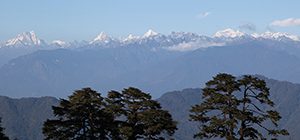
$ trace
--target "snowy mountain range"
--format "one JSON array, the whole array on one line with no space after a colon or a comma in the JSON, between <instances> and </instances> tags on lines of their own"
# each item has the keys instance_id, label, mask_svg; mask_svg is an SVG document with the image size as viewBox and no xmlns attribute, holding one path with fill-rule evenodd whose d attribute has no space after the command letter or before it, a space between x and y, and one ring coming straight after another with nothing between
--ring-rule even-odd
<instances>
[{"instance_id":1,"label":"snowy mountain range","mask_svg":"<svg viewBox=\"0 0 300 140\"><path fill-rule=\"evenodd\" d=\"M36 34L32 31L19 34L14 38L8 40L3 43L1 43L0 48L6 48L4 47L14 48L27 47L54 48L72 48L95 47L117 47L137 45L144 46L158 47L174 51L189 51L194 50L200 48L204 48L212 46L223 46L227 44L236 44L246 40L264 40L269 41L292 42L300 42L300 37L286 33L276 32L267 32L259 34L257 33L249 34L242 32L238 30L234 30L229 28L221 31L217 31L214 35L210 36L199 35L194 33L182 32L172 32L168 35L161 34L154 31L150 29L144 35L140 36L136 36L131 34L124 38L116 38L106 34L107 33L102 32L90 41L80 41L66 42L62 40L55 40L50 43L47 43L43 40L38 38Z\"/></svg>"},{"instance_id":2,"label":"snowy mountain range","mask_svg":"<svg viewBox=\"0 0 300 140\"><path fill-rule=\"evenodd\" d=\"M138 36L131 34L124 38L116 38L102 32L93 39L89 41L80 41L66 42L62 40L56 40L49 43L45 42L32 32L19 34L16 38L6 41L1 45L0 52L0 90L1 94L13 97L36 96L45 96L50 95L58 97L63 97L74 90L80 87L90 86L104 92L113 89L120 89L129 86L135 86L150 92L157 97L162 93L167 91L193 87L198 87L217 73L222 72L226 72L238 75L249 74L259 74L278 79L283 80L300 83L300 44L299 37L285 33L274 33L268 32L260 34L248 34L237 30L229 29L216 32L213 36L206 36L188 32L172 32L166 35L151 30L147 31L144 35Z\"/></svg>"},{"instance_id":3,"label":"snowy mountain range","mask_svg":"<svg viewBox=\"0 0 300 140\"><path fill-rule=\"evenodd\" d=\"M30 47L34 47L46 45L46 43L42 40L38 38L37 37L35 33L33 32L35 31L29 31L31 32L26 32L19 34L14 38L7 40L2 47L4 46L9 47L23 47L25 46Z\"/></svg>"}]
</instances>

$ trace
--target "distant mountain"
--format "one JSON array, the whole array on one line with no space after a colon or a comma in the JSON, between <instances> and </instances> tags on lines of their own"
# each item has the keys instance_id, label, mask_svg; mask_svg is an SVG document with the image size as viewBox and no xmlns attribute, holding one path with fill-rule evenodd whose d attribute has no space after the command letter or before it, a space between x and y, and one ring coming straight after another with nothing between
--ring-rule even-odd
<instances>
[{"instance_id":1,"label":"distant mountain","mask_svg":"<svg viewBox=\"0 0 300 140\"><path fill-rule=\"evenodd\" d=\"M0 43L0 67L6 63L10 60L23 55L29 54L38 50L43 49L47 49L52 48L43 40L38 38L38 37L33 30L29 32L25 32L17 35L17 36L2 43Z\"/></svg>"},{"instance_id":2,"label":"distant mountain","mask_svg":"<svg viewBox=\"0 0 300 140\"><path fill-rule=\"evenodd\" d=\"M87 85L103 91L111 89L119 89L130 85L141 87L152 93L157 97L164 92L175 89L181 89L189 87L196 87L201 84L213 75L220 72L229 72L237 75L246 73L253 74L260 74L279 79L295 82L300 82L300 44L299 37L283 33L274 33L268 32L261 34L249 34L239 31L231 29L227 29L219 31L211 37L185 32L176 32L166 35L150 30L141 36L130 35L126 38L115 38L102 32L90 41L79 41L67 42L60 40L56 40L49 44L38 38L33 32L23 33L14 38L7 41L8 43L0 48L0 89L3 95L8 95L12 97L35 96L42 96L49 95L59 97L64 97L66 93L78 87Z\"/></svg>"},{"instance_id":3,"label":"distant mountain","mask_svg":"<svg viewBox=\"0 0 300 140\"><path fill-rule=\"evenodd\" d=\"M54 46L56 46L58 48L65 48L70 47L71 44L67 42L60 40L55 40L53 41L52 41L51 45Z\"/></svg>"},{"instance_id":4,"label":"distant mountain","mask_svg":"<svg viewBox=\"0 0 300 140\"><path fill-rule=\"evenodd\" d=\"M299 36L289 34L285 33L275 32L276 33L272 32L268 31L269 32L266 32L262 34L257 34L255 33L251 35L256 38L261 38L275 40L282 41L286 40L284 41L300 41L300 40Z\"/></svg>"},{"instance_id":5,"label":"distant mountain","mask_svg":"<svg viewBox=\"0 0 300 140\"><path fill-rule=\"evenodd\" d=\"M124 38L115 38L106 34L107 33L102 32L90 41L83 41L84 43L79 43L78 41L70 42L66 42L62 40L55 40L50 43L48 43L43 40L38 38L36 34L32 31L19 34L14 38L8 40L0 44L0 48L7 47L39 47L43 50L43 47L54 48L64 48L68 47L73 48L78 48L95 46L102 47L119 47L131 45L149 46L164 47L168 48L184 43L189 43L196 42L199 44L205 44L210 43L221 44L236 43L247 40L268 40L286 42L300 42L300 37L295 35L287 34L289 33L272 32L268 31L264 33L259 34L259 33L248 34L240 31L228 28L224 30L218 31L212 36L208 36L200 35L194 33L182 32L172 32L168 35L158 33L151 29L149 30L141 36L136 36L131 34ZM215 46L213 45L206 45L209 46Z\"/></svg>"},{"instance_id":6,"label":"distant mountain","mask_svg":"<svg viewBox=\"0 0 300 140\"><path fill-rule=\"evenodd\" d=\"M102 48L97 49L87 50L74 50L62 49L47 51L45 50L36 52L32 54L20 57L11 61L0 69L0 90L2 94L9 93L11 97L45 96L49 95L59 97L65 97L67 92L68 93L79 87L86 86L91 86L102 91L106 91L112 89L120 89L129 85L133 85L143 79L130 74L133 72L137 72L142 68L180 54L164 51L157 52L151 51L145 48L112 48L108 49Z\"/></svg>"},{"instance_id":7,"label":"distant mountain","mask_svg":"<svg viewBox=\"0 0 300 140\"><path fill-rule=\"evenodd\" d=\"M38 50L36 47L28 48L16 48L2 47L4 48L0 48L0 67L9 62L9 61L18 57L21 56L32 53Z\"/></svg>"},{"instance_id":8,"label":"distant mountain","mask_svg":"<svg viewBox=\"0 0 300 140\"><path fill-rule=\"evenodd\" d=\"M2 118L2 124L5 128L5 132L11 139L26 140L39 140L43 139L43 135L41 130L44 121L48 118L52 118L52 110L51 105L58 105L58 100L52 97L30 98L13 99L8 97L0 96L0 115Z\"/></svg>"},{"instance_id":9,"label":"distant mountain","mask_svg":"<svg viewBox=\"0 0 300 140\"><path fill-rule=\"evenodd\" d=\"M41 130L43 122L48 118L53 117L51 107L53 105L57 105L59 101L55 98L50 97L32 98L13 99L6 97L0 97L0 115L3 119L3 126L6 128L5 133L12 138L17 138L20 140L39 140L43 138ZM299 119L300 115L300 84L296 84L288 82L274 80L259 76L267 82L267 86L270 88L271 98L275 103L275 108L280 112L283 117L278 126L285 128L290 132L290 136L286 137L281 137L282 140L295 139L299 139L300 135L298 131L300 127ZM161 103L162 107L170 112L175 120L178 121L178 129L175 134L175 139L184 140L192 140L193 134L198 130L197 123L191 122L189 120L189 111L192 105L198 104L202 101L201 96L201 89L197 88L193 88L164 93L160 98L156 99ZM70 95L71 91L67 94Z\"/></svg>"},{"instance_id":10,"label":"distant mountain","mask_svg":"<svg viewBox=\"0 0 300 140\"><path fill-rule=\"evenodd\" d=\"M215 74L222 72L228 72L236 75L249 74L259 74L277 79L300 83L300 44L299 37L285 33L278 33L268 32L260 34L249 34L231 29L224 29L211 37L185 32L176 32L166 35L150 30L141 36L130 35L125 38L114 38L104 33L100 34L90 41L80 41L66 42L62 40L58 40L48 43L39 38L34 32L28 32L22 33L11 39L0 44L0 94L12 97L35 97L46 96L65 97L77 88L89 86L105 93L109 90L119 90L125 87L134 86L149 92L156 98L161 96L164 92L189 88L200 87ZM42 121L49 116L50 108L45 107L57 103L56 99L43 98L43 100L35 98L27 98L18 100L2 97L0 104L0 108L3 112L4 123L10 136L14 137L18 135L20 139L41 139L40 128ZM274 93L273 99L278 103L278 108L286 116L281 125L290 129L292 139L298 139L300 136L296 133L300 128L299 124L296 118L300 116L298 106L300 100L298 96L299 85L286 82L279 82L272 80L267 80ZM164 95L159 99L165 108L169 109L173 113L177 120L184 122L179 126L188 129L180 129L175 137L189 140L189 133L195 130L186 119L185 112L191 104L197 102L199 89L189 89ZM31 111L41 112L46 111L43 116L35 122L36 118ZM27 120L23 113L32 113L27 115L35 120ZM31 110L21 108L28 105ZM50 103L41 106L42 102ZM11 120L7 118L15 118Z\"/></svg>"},{"instance_id":11,"label":"distant mountain","mask_svg":"<svg viewBox=\"0 0 300 140\"><path fill-rule=\"evenodd\" d=\"M35 31L29 31L31 32L26 32L19 34L14 38L10 39L7 41L5 43L2 47L39 47L44 46L46 45L45 41L42 40L38 38L34 32Z\"/></svg>"},{"instance_id":12,"label":"distant mountain","mask_svg":"<svg viewBox=\"0 0 300 140\"><path fill-rule=\"evenodd\" d=\"M119 89L129 86L134 86L142 88L152 93L154 97L159 97L163 92L191 87L198 87L206 81L212 76L220 72L226 72L238 75L245 74L260 74L282 80L286 80L294 82L300 82L300 55L281 49L286 44L279 44L275 48L267 44L263 41L249 41L241 44L206 48L202 48L192 51L187 51L183 52L177 51L171 51L164 49L158 49L154 50L150 47L131 46L116 48L105 48L81 49L77 50L67 49L46 50L40 51L14 59L0 68L0 90L3 95L7 95L12 97L35 96L47 96L65 97L67 93L79 87L90 86L104 92L111 89ZM292 48L297 49L296 47L290 46L286 46Z\"/></svg>"},{"instance_id":13,"label":"distant mountain","mask_svg":"<svg viewBox=\"0 0 300 140\"><path fill-rule=\"evenodd\" d=\"M201 101L201 91L198 87L194 89L186 89L179 91L168 92L162 95L158 100L161 104L163 108L169 111L172 115L173 119L179 123L177 125L178 129L175 134L175 139L182 140L192 140L193 138L194 133L198 130L197 123L196 123L189 121L189 109L190 111L192 105L199 104Z\"/></svg>"},{"instance_id":14,"label":"distant mountain","mask_svg":"<svg viewBox=\"0 0 300 140\"><path fill-rule=\"evenodd\" d=\"M232 29L229 28L224 30L218 31L216 32L213 37L220 38L237 38L241 37L246 36L246 34L240 31L236 31Z\"/></svg>"}]
</instances>

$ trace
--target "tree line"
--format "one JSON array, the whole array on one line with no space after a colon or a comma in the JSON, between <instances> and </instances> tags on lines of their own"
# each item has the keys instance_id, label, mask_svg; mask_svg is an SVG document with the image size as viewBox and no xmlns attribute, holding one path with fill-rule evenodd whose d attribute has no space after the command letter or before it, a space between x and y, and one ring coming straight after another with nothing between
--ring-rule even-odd
<instances>
[{"instance_id":1,"label":"tree line","mask_svg":"<svg viewBox=\"0 0 300 140\"><path fill-rule=\"evenodd\" d=\"M177 123L168 111L164 110L158 102L152 99L151 95L133 87L129 87L120 92L116 91L110 91L106 97L102 97L100 93L90 88L85 88L75 91L66 99L60 99L59 105L52 107L54 118L45 120L43 127L43 133L46 140L135 140L139 139L152 140L174 139L173 135L177 129ZM249 75L245 75L240 78L237 78L229 74L224 73L220 73L207 82L205 86L202 90L202 101L191 107L190 114L190 121L197 122L199 130L193 137L198 139L207 138L217 138L229 140L240 140L253 139L258 140L275 139L281 135L289 135L287 130L278 128L278 123L281 118L280 114L274 108L274 102L269 98L270 94L269 89L264 80ZM0 126L0 139L5 140L9 138L3 133L3 128Z\"/></svg>"}]
</instances>

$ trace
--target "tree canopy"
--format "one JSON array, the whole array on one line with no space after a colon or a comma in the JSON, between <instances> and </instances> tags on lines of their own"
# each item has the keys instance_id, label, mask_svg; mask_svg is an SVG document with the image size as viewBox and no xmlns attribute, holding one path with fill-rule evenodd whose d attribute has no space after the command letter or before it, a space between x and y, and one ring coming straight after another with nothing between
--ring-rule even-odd
<instances>
[{"instance_id":1,"label":"tree canopy","mask_svg":"<svg viewBox=\"0 0 300 140\"><path fill-rule=\"evenodd\" d=\"M110 102L112 106L111 107L114 112L119 112L114 114L115 118L119 119L119 129L120 135L122 139L132 140L141 139L146 139L150 140L163 139L167 135L172 136L177 128L176 123L172 118L171 114L167 111L163 110L158 102L154 100L152 100L150 94L145 93L140 90L136 88L130 87L131 88L124 89L121 93L114 91L109 92L108 97L108 102Z\"/></svg>"},{"instance_id":2,"label":"tree canopy","mask_svg":"<svg viewBox=\"0 0 300 140\"><path fill-rule=\"evenodd\" d=\"M85 88L75 91L73 95L69 96L69 100L61 99L59 106L53 106L53 110L55 117L54 119L49 119L44 123L43 132L47 140L66 140L70 139L91 140L97 139L102 140L110 139L115 140L127 140L146 139L150 140L163 139L168 136L172 136L177 128L176 127L176 123L172 118L168 111L163 110L157 101L151 99L151 95L143 92L136 88L131 87L123 90L121 93L114 91L109 92L107 98L101 97L101 95L95 91L89 88Z\"/></svg>"},{"instance_id":3,"label":"tree canopy","mask_svg":"<svg viewBox=\"0 0 300 140\"><path fill-rule=\"evenodd\" d=\"M199 138L212 138L214 137L225 138L229 140L260 139L264 139L268 138L266 135L274 139L279 135L288 135L287 130L278 128L278 122L281 118L280 114L274 110L274 103L269 99L270 94L265 82L265 81L253 76L246 75L239 79L229 74L221 73L216 76L211 80L206 83L206 87L202 89L203 93L203 102L192 107L190 116L192 121L200 122L199 129L199 132L193 136Z\"/></svg>"},{"instance_id":4,"label":"tree canopy","mask_svg":"<svg viewBox=\"0 0 300 140\"><path fill-rule=\"evenodd\" d=\"M99 139L104 140L110 138L111 130L110 124L113 122L113 118L111 114L105 111L106 104L100 94L93 90L89 88L85 88L75 91L73 95L69 96L69 100L61 99L59 106L53 106L53 111L56 119L48 120L44 123L43 132L47 139L66 139L64 140L71 139L75 139L88 140Z\"/></svg>"}]
</instances>

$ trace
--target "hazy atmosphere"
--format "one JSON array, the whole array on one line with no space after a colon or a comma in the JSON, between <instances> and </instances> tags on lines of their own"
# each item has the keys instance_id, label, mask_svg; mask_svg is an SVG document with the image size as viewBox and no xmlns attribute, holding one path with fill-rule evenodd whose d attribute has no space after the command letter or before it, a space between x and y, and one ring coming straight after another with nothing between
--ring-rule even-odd
<instances>
[{"instance_id":1,"label":"hazy atmosphere","mask_svg":"<svg viewBox=\"0 0 300 140\"><path fill-rule=\"evenodd\" d=\"M225 0L126 0L42 0L0 0L0 140L200 140L267 140L271 139L288 140L300 140L300 29L300 1L292 0Z\"/></svg>"}]
</instances>

